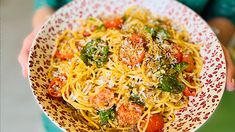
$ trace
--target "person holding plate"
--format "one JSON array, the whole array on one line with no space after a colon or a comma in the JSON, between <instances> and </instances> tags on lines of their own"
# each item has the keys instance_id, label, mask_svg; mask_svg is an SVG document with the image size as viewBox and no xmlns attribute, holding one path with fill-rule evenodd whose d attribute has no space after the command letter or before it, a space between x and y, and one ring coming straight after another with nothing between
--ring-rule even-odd
<instances>
[{"instance_id":1,"label":"person holding plate","mask_svg":"<svg viewBox=\"0 0 235 132\"><path fill-rule=\"evenodd\" d=\"M233 63L229 53L226 47L231 40L235 32L235 9L234 11L235 4L235 0L216 0L212 1L206 0L178 0L182 3L186 5L202 16L208 23L214 31L222 44L226 60L227 66L227 74L226 89L229 91L235 91L234 77L235 71ZM18 57L18 60L21 65L24 78L27 77L28 69L27 70L28 62L29 51L36 34L47 19L58 9L72 0L35 0L35 11L32 22L33 27L33 31L25 38L23 44L22 49ZM42 117L44 125L47 131L53 132L54 131L62 131L58 127L53 124L44 114Z\"/></svg>"}]
</instances>

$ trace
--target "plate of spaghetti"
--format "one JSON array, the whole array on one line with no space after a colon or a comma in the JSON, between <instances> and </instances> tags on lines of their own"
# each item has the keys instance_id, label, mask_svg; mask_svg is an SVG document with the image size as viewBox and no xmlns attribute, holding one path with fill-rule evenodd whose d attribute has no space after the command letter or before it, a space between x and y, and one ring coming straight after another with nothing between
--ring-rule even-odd
<instances>
[{"instance_id":1,"label":"plate of spaghetti","mask_svg":"<svg viewBox=\"0 0 235 132\"><path fill-rule=\"evenodd\" d=\"M160 1L147 0L143 1L121 0L118 3L113 0L103 1L89 1L81 0L79 1L73 1L55 13L45 24L39 32L30 51L29 66L29 78L32 89L36 99L42 109L57 126L66 131L132 131L147 132L170 131L194 131L200 127L212 114L218 105L222 96L225 84L225 75L226 70L225 61L222 49L215 35L206 23L196 14L191 10L175 1L167 0L158 0Z\"/></svg>"}]
</instances>

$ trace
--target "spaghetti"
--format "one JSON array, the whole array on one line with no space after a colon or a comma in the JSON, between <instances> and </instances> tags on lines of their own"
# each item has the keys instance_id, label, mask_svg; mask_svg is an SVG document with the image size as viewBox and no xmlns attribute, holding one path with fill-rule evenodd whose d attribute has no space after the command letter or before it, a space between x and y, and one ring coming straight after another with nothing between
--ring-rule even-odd
<instances>
[{"instance_id":1,"label":"spaghetti","mask_svg":"<svg viewBox=\"0 0 235 132\"><path fill-rule=\"evenodd\" d=\"M164 123L169 123L174 121L174 111L184 107L188 105L188 96L195 96L200 89L200 83L199 76L202 66L202 61L199 53L200 45L195 45L189 42L189 37L186 31L182 28L173 24L171 21L165 18L158 18L151 14L148 10L137 7L131 7L125 13L123 17L118 17L106 19L90 18L80 21L81 25L77 31L73 31L67 30L60 34L56 41L56 48L51 59L51 66L49 76L52 80L47 92L54 97L62 97L74 110L77 122L83 131L96 130L112 131L117 130L127 131L131 130L146 131L150 132L162 130Z\"/></svg>"}]
</instances>

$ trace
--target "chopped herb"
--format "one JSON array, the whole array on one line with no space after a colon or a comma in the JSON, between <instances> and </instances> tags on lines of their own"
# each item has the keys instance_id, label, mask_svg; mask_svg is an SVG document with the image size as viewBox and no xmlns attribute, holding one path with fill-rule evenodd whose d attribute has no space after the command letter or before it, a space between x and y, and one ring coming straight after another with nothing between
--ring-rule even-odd
<instances>
[{"instance_id":1,"label":"chopped herb","mask_svg":"<svg viewBox=\"0 0 235 132\"><path fill-rule=\"evenodd\" d=\"M159 57L160 66L162 67L163 66L166 64L167 64L168 58L167 60L166 55L162 54L161 57ZM158 62L158 61L157 60L157 62Z\"/></svg>"},{"instance_id":2,"label":"chopped herb","mask_svg":"<svg viewBox=\"0 0 235 132\"><path fill-rule=\"evenodd\" d=\"M133 86L131 84L127 84L127 88L128 87L131 89L133 89Z\"/></svg>"},{"instance_id":3,"label":"chopped herb","mask_svg":"<svg viewBox=\"0 0 235 132\"><path fill-rule=\"evenodd\" d=\"M156 36L156 32L154 28L151 28L147 26L145 26L144 29L149 33L150 33L151 36L154 37Z\"/></svg>"},{"instance_id":4,"label":"chopped herb","mask_svg":"<svg viewBox=\"0 0 235 132\"><path fill-rule=\"evenodd\" d=\"M130 101L139 105L140 105L144 106L145 104L140 97L136 94L135 94L131 91L130 95L129 100Z\"/></svg>"},{"instance_id":5,"label":"chopped herb","mask_svg":"<svg viewBox=\"0 0 235 132\"><path fill-rule=\"evenodd\" d=\"M86 65L88 65L88 61L93 58L90 58L93 56L91 56L96 49L94 48L92 48L93 43L96 43L93 41L90 42L89 41L81 51L81 53L80 57Z\"/></svg>"},{"instance_id":6,"label":"chopped herb","mask_svg":"<svg viewBox=\"0 0 235 132\"><path fill-rule=\"evenodd\" d=\"M128 19L128 16L125 15L121 18L125 21Z\"/></svg>"},{"instance_id":7,"label":"chopped herb","mask_svg":"<svg viewBox=\"0 0 235 132\"><path fill-rule=\"evenodd\" d=\"M105 28L104 24L102 24L98 26L97 30L101 30Z\"/></svg>"},{"instance_id":8,"label":"chopped herb","mask_svg":"<svg viewBox=\"0 0 235 132\"><path fill-rule=\"evenodd\" d=\"M91 17L89 18L88 19L88 20L95 21L96 21L96 19L92 17Z\"/></svg>"},{"instance_id":9,"label":"chopped herb","mask_svg":"<svg viewBox=\"0 0 235 132\"><path fill-rule=\"evenodd\" d=\"M165 40L165 39L169 39L170 37L170 35L167 30L163 29L164 28L159 28L157 32L157 37L160 37Z\"/></svg>"},{"instance_id":10,"label":"chopped herb","mask_svg":"<svg viewBox=\"0 0 235 132\"><path fill-rule=\"evenodd\" d=\"M186 62L180 62L182 63L175 64L174 69L179 72L181 72L185 70L188 66L188 63Z\"/></svg>"},{"instance_id":11,"label":"chopped herb","mask_svg":"<svg viewBox=\"0 0 235 132\"><path fill-rule=\"evenodd\" d=\"M177 80L176 76L172 75L164 75L160 81L159 87L161 90L173 93L179 93L183 91L185 87L184 85Z\"/></svg>"},{"instance_id":12,"label":"chopped herb","mask_svg":"<svg viewBox=\"0 0 235 132\"><path fill-rule=\"evenodd\" d=\"M92 65L94 63L98 66L96 67L100 67L108 61L108 57L109 47L107 46L102 46L98 44L103 42L102 40L98 39L97 40L93 40L87 43L85 47L81 50L81 54L80 57L86 65Z\"/></svg>"},{"instance_id":13,"label":"chopped herb","mask_svg":"<svg viewBox=\"0 0 235 132\"><path fill-rule=\"evenodd\" d=\"M115 110L116 106L114 105L113 107L108 110L100 110L98 113L100 118L101 124L106 124L108 121L109 120L111 119L112 121L115 117Z\"/></svg>"}]
</instances>

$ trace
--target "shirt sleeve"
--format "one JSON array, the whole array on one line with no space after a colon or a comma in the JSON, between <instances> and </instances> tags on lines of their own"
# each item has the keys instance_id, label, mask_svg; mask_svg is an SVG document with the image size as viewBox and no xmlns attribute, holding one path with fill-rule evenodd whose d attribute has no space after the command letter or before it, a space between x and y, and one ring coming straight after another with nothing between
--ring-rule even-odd
<instances>
[{"instance_id":1,"label":"shirt sleeve","mask_svg":"<svg viewBox=\"0 0 235 132\"><path fill-rule=\"evenodd\" d=\"M54 8L56 11L58 9L69 2L73 0L34 0L34 9L36 10L42 7L47 6Z\"/></svg>"},{"instance_id":2,"label":"shirt sleeve","mask_svg":"<svg viewBox=\"0 0 235 132\"><path fill-rule=\"evenodd\" d=\"M57 6L57 4L56 0L33 0L35 1L34 4L34 9L36 10L42 7L47 6L54 8L58 7Z\"/></svg>"},{"instance_id":3,"label":"shirt sleeve","mask_svg":"<svg viewBox=\"0 0 235 132\"><path fill-rule=\"evenodd\" d=\"M235 0L214 0L211 4L206 15L206 18L209 19L216 17L224 17L230 20L231 20L231 21L235 26Z\"/></svg>"},{"instance_id":4,"label":"shirt sleeve","mask_svg":"<svg viewBox=\"0 0 235 132\"><path fill-rule=\"evenodd\" d=\"M199 14L201 14L205 8L208 2L208 0L177 0L180 2L184 4Z\"/></svg>"}]
</instances>

